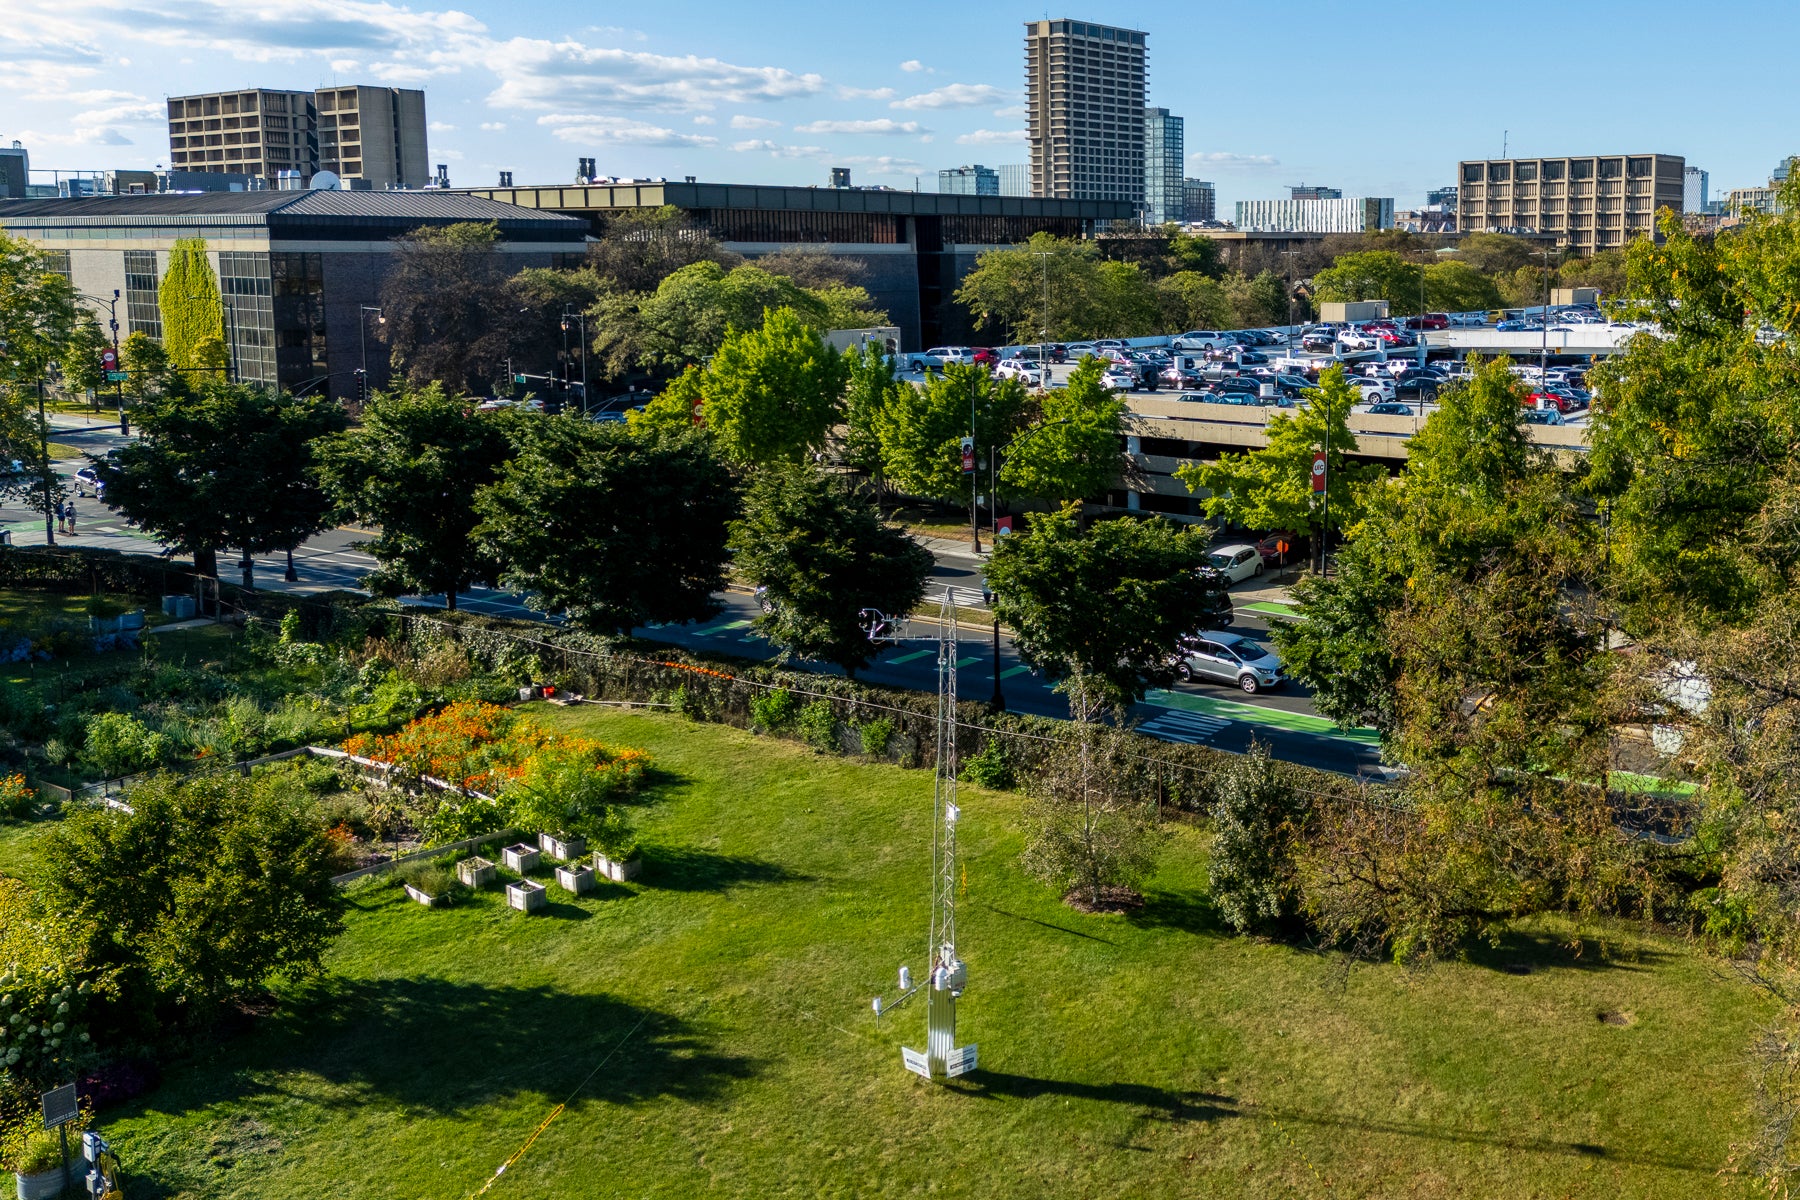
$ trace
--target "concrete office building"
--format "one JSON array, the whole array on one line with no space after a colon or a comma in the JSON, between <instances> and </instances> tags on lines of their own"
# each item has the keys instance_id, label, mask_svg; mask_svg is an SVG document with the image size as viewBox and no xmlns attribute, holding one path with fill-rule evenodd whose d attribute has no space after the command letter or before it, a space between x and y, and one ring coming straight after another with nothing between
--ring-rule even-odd
<instances>
[{"instance_id":1,"label":"concrete office building","mask_svg":"<svg viewBox=\"0 0 1800 1200\"><path fill-rule=\"evenodd\" d=\"M395 188L422 189L431 179L424 94L422 90L357 85L319 89L315 94L320 168L338 174L351 188L361 184L376 190Z\"/></svg>"},{"instance_id":2,"label":"concrete office building","mask_svg":"<svg viewBox=\"0 0 1800 1200\"><path fill-rule=\"evenodd\" d=\"M1184 220L1188 222L1208 223L1216 221L1216 192L1213 182L1189 178L1183 181L1184 205Z\"/></svg>"},{"instance_id":3,"label":"concrete office building","mask_svg":"<svg viewBox=\"0 0 1800 1200\"><path fill-rule=\"evenodd\" d=\"M297 172L298 181L304 186L319 169L316 115L313 92L260 89L172 97L167 102L170 143L170 167L176 170L235 173L258 177L274 188L287 172Z\"/></svg>"},{"instance_id":4,"label":"concrete office building","mask_svg":"<svg viewBox=\"0 0 1800 1200\"><path fill-rule=\"evenodd\" d=\"M1031 168L1029 163L1021 164L1002 164L997 169L999 188L999 194L1003 196L1028 197L1032 195Z\"/></svg>"},{"instance_id":5,"label":"concrete office building","mask_svg":"<svg viewBox=\"0 0 1800 1200\"><path fill-rule=\"evenodd\" d=\"M1242 231L1323 234L1334 233L1360 233L1392 228L1395 224L1393 198L1350 198L1320 199L1241 201L1236 204L1236 227Z\"/></svg>"},{"instance_id":6,"label":"concrete office building","mask_svg":"<svg viewBox=\"0 0 1800 1200\"><path fill-rule=\"evenodd\" d=\"M1341 189L1322 186L1310 186L1302 184L1290 187L1290 199L1295 201L1312 200L1337 200L1343 198Z\"/></svg>"},{"instance_id":7,"label":"concrete office building","mask_svg":"<svg viewBox=\"0 0 1800 1200\"><path fill-rule=\"evenodd\" d=\"M1185 159L1183 118L1172 115L1167 108L1144 109L1145 181L1145 219L1147 223L1160 225L1185 220L1184 170Z\"/></svg>"},{"instance_id":8,"label":"concrete office building","mask_svg":"<svg viewBox=\"0 0 1800 1200\"><path fill-rule=\"evenodd\" d=\"M1045 20L1026 23L1027 122L1032 164L1033 196L1049 199L1122 201L1138 209L1145 202L1145 33L1073 20Z\"/></svg>"},{"instance_id":9,"label":"concrete office building","mask_svg":"<svg viewBox=\"0 0 1800 1200\"><path fill-rule=\"evenodd\" d=\"M939 170L939 194L997 196L1001 194L999 173L993 169L978 164Z\"/></svg>"},{"instance_id":10,"label":"concrete office building","mask_svg":"<svg viewBox=\"0 0 1800 1200\"><path fill-rule=\"evenodd\" d=\"M14 140L9 147L0 147L0 199L22 199L28 196L30 170L28 152L20 141Z\"/></svg>"},{"instance_id":11,"label":"concrete office building","mask_svg":"<svg viewBox=\"0 0 1800 1200\"><path fill-rule=\"evenodd\" d=\"M753 259L797 245L861 261L861 283L901 330L903 350L975 340L966 312L953 302L954 291L982 253L1022 242L1038 231L1064 237L1088 237L1101 223L1133 219L1135 206L1121 201L1085 201L928 193L881 188L732 185L692 181L623 180L599 185L470 189L470 195L583 218L592 233L601 234L612 219L626 212L672 206L733 251ZM1008 335L1003 332L983 332L985 341Z\"/></svg>"},{"instance_id":12,"label":"concrete office building","mask_svg":"<svg viewBox=\"0 0 1800 1200\"><path fill-rule=\"evenodd\" d=\"M220 281L229 358L235 378L292 389L312 384L339 398L352 397L365 343L371 383L378 388L388 380L387 355L361 307L379 305L381 288L396 249L394 238L418 227L493 220L501 232L500 250L515 267L579 265L585 254L586 222L464 195L437 192L261 191L131 195L85 199L0 200L0 227L49 253L52 268L71 280L77 292L103 297L121 292L120 338L139 331L161 338L158 288L173 242L182 237L203 237Z\"/></svg>"},{"instance_id":13,"label":"concrete office building","mask_svg":"<svg viewBox=\"0 0 1800 1200\"><path fill-rule=\"evenodd\" d=\"M1581 253L1620 247L1639 237L1657 237L1656 214L1662 208L1683 209L1685 160L1679 155L1644 154L1464 161L1459 164L1458 229L1460 233L1527 230L1554 235L1559 246Z\"/></svg>"},{"instance_id":14,"label":"concrete office building","mask_svg":"<svg viewBox=\"0 0 1800 1200\"><path fill-rule=\"evenodd\" d=\"M1428 190L1425 197L1427 207L1440 207L1452 213L1456 212L1458 205L1458 188L1453 186Z\"/></svg>"},{"instance_id":15,"label":"concrete office building","mask_svg":"<svg viewBox=\"0 0 1800 1200\"><path fill-rule=\"evenodd\" d=\"M1709 173L1697 167L1686 166L1683 173L1683 205L1682 210L1683 214L1703 213L1707 210L1708 198Z\"/></svg>"}]
</instances>

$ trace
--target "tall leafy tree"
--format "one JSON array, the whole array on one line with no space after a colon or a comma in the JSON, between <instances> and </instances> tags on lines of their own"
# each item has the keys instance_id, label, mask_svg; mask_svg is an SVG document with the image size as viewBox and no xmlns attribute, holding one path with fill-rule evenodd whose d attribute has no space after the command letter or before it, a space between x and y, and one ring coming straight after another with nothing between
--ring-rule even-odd
<instances>
[{"instance_id":1,"label":"tall leafy tree","mask_svg":"<svg viewBox=\"0 0 1800 1200\"><path fill-rule=\"evenodd\" d=\"M329 496L342 512L380 531L366 547L380 565L364 583L377 595L444 594L452 612L457 608L457 592L493 577L496 568L478 553L472 534L477 520L473 501L479 489L494 482L511 451L501 416L476 411L466 398L449 396L439 384L418 389L401 386L373 397L363 410L359 426L320 445L319 474Z\"/></svg>"},{"instance_id":2,"label":"tall leafy tree","mask_svg":"<svg viewBox=\"0 0 1800 1200\"><path fill-rule=\"evenodd\" d=\"M681 269L699 262L713 262L728 270L743 263L740 256L726 249L705 225L696 222L692 215L671 205L655 209L626 210L608 219L600 237L589 245L585 267L606 284L607 292L652 293L664 279Z\"/></svg>"},{"instance_id":3,"label":"tall leafy tree","mask_svg":"<svg viewBox=\"0 0 1800 1200\"><path fill-rule=\"evenodd\" d=\"M1039 423L1014 438L1000 474L1001 482L1016 494L1062 503L1096 498L1118 482L1127 462L1122 453L1124 402L1101 383L1102 363L1089 357L1070 376L1064 388L1047 391L1039 402Z\"/></svg>"},{"instance_id":4,"label":"tall leafy tree","mask_svg":"<svg viewBox=\"0 0 1800 1200\"><path fill-rule=\"evenodd\" d=\"M906 386L894 394L890 403L876 418L875 427L887 479L902 493L948 502L969 502L978 472L965 476L961 464L961 440L973 434L978 460L985 457L989 446L1004 446L1022 427L1029 405L1025 388L1015 379L997 379L981 366L948 364L941 374L932 373L922 386Z\"/></svg>"},{"instance_id":5,"label":"tall leafy tree","mask_svg":"<svg viewBox=\"0 0 1800 1200\"><path fill-rule=\"evenodd\" d=\"M1304 393L1305 406L1293 413L1278 412L1268 424L1266 446L1243 454L1225 454L1210 462L1184 464L1176 473L1192 493L1206 493L1202 501L1207 514L1258 531L1311 531L1322 535L1327 521L1337 530L1355 523L1362 488L1385 473L1380 466L1351 464L1346 456L1356 451L1356 436L1348 429L1347 416L1360 394L1350 385L1340 364L1321 373L1319 386ZM1315 451L1327 451L1329 516L1312 491L1312 473Z\"/></svg>"},{"instance_id":6,"label":"tall leafy tree","mask_svg":"<svg viewBox=\"0 0 1800 1200\"><path fill-rule=\"evenodd\" d=\"M64 355L77 327L74 291L64 277L49 270L43 255L28 242L0 231L0 496L17 498L40 510L61 499L63 491L43 450L48 433L36 416L36 395L49 365Z\"/></svg>"},{"instance_id":7,"label":"tall leafy tree","mask_svg":"<svg viewBox=\"0 0 1800 1200\"><path fill-rule=\"evenodd\" d=\"M217 551L231 546L244 551L244 585L252 586L250 554L291 549L324 525L331 506L313 475L315 443L345 427L345 418L340 407L319 396L300 397L209 379L192 388L178 387L149 402L140 411L141 436L106 459L95 460L95 468L107 488L108 498L134 525L193 556L198 574L217 575Z\"/></svg>"},{"instance_id":8,"label":"tall leafy tree","mask_svg":"<svg viewBox=\"0 0 1800 1200\"><path fill-rule=\"evenodd\" d=\"M417 387L439 380L453 389L485 393L515 347L545 336L544 315L518 312L530 303L511 288L512 272L500 247L500 231L494 222L469 222L417 229L396 240L392 266L381 289L384 322L370 328L388 347L393 367Z\"/></svg>"},{"instance_id":9,"label":"tall leafy tree","mask_svg":"<svg viewBox=\"0 0 1800 1200\"><path fill-rule=\"evenodd\" d=\"M863 612L872 609L891 614L908 614L920 601L933 560L929 552L898 530L885 526L872 503L851 493L844 483L809 464L783 464L759 470L746 492L743 518L732 527L731 542L736 567L746 579L763 589L769 608L754 622L773 644L795 654L834 663L852 676L880 652L866 632Z\"/></svg>"},{"instance_id":10,"label":"tall leafy tree","mask_svg":"<svg viewBox=\"0 0 1800 1200\"><path fill-rule=\"evenodd\" d=\"M79 314L69 342L60 359L63 387L76 395L85 396L89 393L97 395L101 388L110 386L105 383L102 352L110 346L110 341L95 318L84 310Z\"/></svg>"},{"instance_id":11,"label":"tall leafy tree","mask_svg":"<svg viewBox=\"0 0 1800 1200\"><path fill-rule=\"evenodd\" d=\"M1111 315L1102 309L1102 280L1097 248L1092 242L1037 232L1023 245L985 252L957 290L956 299L974 316L976 328L1002 333L1015 342L1037 341L1040 335L1053 339L1111 335Z\"/></svg>"},{"instance_id":12,"label":"tall leafy tree","mask_svg":"<svg viewBox=\"0 0 1800 1200\"><path fill-rule=\"evenodd\" d=\"M1313 296L1316 301L1342 301L1387 300L1394 314L1415 314L1421 311L1424 281L1424 269L1391 249L1344 254L1338 257L1329 268L1316 273L1313 278Z\"/></svg>"},{"instance_id":13,"label":"tall leafy tree","mask_svg":"<svg viewBox=\"0 0 1800 1200\"><path fill-rule=\"evenodd\" d=\"M737 489L727 469L700 430L628 429L616 424L598 425L567 414L522 425L516 456L503 465L497 481L477 492L475 540L478 551L500 565L499 582L526 594L543 612L567 615L576 626L618 636L645 622L683 622L711 616L720 609L714 595L724 589L727 525L737 514Z\"/></svg>"},{"instance_id":14,"label":"tall leafy tree","mask_svg":"<svg viewBox=\"0 0 1800 1200\"><path fill-rule=\"evenodd\" d=\"M218 277L211 264L206 241L201 238L177 238L169 252L167 267L157 292L162 324L162 343L174 368L201 374L217 371L223 365L220 356L224 348L224 309Z\"/></svg>"},{"instance_id":15,"label":"tall leafy tree","mask_svg":"<svg viewBox=\"0 0 1800 1200\"><path fill-rule=\"evenodd\" d=\"M1502 304L1501 294L1490 276L1485 275L1465 261L1448 260L1427 265L1424 269L1426 303L1432 311L1468 312L1496 309Z\"/></svg>"},{"instance_id":16,"label":"tall leafy tree","mask_svg":"<svg viewBox=\"0 0 1800 1200\"><path fill-rule=\"evenodd\" d=\"M703 425L706 376L698 367L690 366L638 409L627 414L628 427L636 432L655 429L682 431Z\"/></svg>"},{"instance_id":17,"label":"tall leafy tree","mask_svg":"<svg viewBox=\"0 0 1800 1200\"><path fill-rule=\"evenodd\" d=\"M1156 288L1164 325L1174 330L1229 328L1233 323L1232 303L1221 280L1197 271L1181 271L1158 280Z\"/></svg>"},{"instance_id":18,"label":"tall leafy tree","mask_svg":"<svg viewBox=\"0 0 1800 1200\"><path fill-rule=\"evenodd\" d=\"M803 323L816 331L828 328L829 309L823 299L789 279L747 264L728 269L709 259L680 268L666 277L649 293L616 292L603 295L590 316L593 347L606 372L616 376L635 370L675 370L698 363L717 352L732 330L747 331L760 325L765 311L787 309L797 314Z\"/></svg>"},{"instance_id":19,"label":"tall leafy tree","mask_svg":"<svg viewBox=\"0 0 1800 1200\"><path fill-rule=\"evenodd\" d=\"M703 417L722 451L734 461L747 464L796 461L824 444L826 433L837 421L849 369L843 355L832 349L794 308L781 308L763 313L757 326L729 332L705 374Z\"/></svg>"},{"instance_id":20,"label":"tall leafy tree","mask_svg":"<svg viewBox=\"0 0 1800 1200\"><path fill-rule=\"evenodd\" d=\"M842 457L846 464L873 477L879 482L884 474L879 435L879 423L888 406L912 385L899 378L896 362L880 345L868 343L847 353L848 375L844 392Z\"/></svg>"}]
</instances>

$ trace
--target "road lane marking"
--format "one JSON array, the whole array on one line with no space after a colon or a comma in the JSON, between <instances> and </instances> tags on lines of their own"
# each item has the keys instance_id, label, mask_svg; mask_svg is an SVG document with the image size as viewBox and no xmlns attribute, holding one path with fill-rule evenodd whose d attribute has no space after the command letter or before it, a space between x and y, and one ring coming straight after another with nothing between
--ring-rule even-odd
<instances>
[{"instance_id":1,"label":"road lane marking","mask_svg":"<svg viewBox=\"0 0 1800 1200\"><path fill-rule=\"evenodd\" d=\"M1160 740L1192 744L1210 740L1218 732L1231 724L1229 720L1178 710L1169 710L1152 719L1139 724L1135 731L1153 736Z\"/></svg>"},{"instance_id":2,"label":"road lane marking","mask_svg":"<svg viewBox=\"0 0 1800 1200\"><path fill-rule=\"evenodd\" d=\"M1157 689L1147 694L1146 703L1172 710L1184 710L1225 719L1318 736L1356 742L1374 747L1380 744L1379 731L1366 727L1342 728L1328 718L1265 706L1225 700L1213 697Z\"/></svg>"}]
</instances>

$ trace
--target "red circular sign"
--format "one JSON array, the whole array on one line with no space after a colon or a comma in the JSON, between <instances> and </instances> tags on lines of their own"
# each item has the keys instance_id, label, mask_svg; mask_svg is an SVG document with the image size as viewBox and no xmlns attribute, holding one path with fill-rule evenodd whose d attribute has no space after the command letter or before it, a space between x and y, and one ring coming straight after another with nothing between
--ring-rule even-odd
<instances>
[{"instance_id":1,"label":"red circular sign","mask_svg":"<svg viewBox=\"0 0 1800 1200\"><path fill-rule=\"evenodd\" d=\"M112 348L107 348L102 350L102 361L105 368L109 370L114 369L116 362L116 353Z\"/></svg>"}]
</instances>

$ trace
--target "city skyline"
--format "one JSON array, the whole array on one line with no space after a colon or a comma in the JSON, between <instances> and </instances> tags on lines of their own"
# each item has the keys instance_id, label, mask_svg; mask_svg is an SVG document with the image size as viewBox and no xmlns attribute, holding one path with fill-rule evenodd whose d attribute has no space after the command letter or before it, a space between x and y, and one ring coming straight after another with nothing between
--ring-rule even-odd
<instances>
[{"instance_id":1,"label":"city skyline","mask_svg":"<svg viewBox=\"0 0 1800 1200\"><path fill-rule=\"evenodd\" d=\"M521 183L572 179L577 156L596 157L600 174L825 185L830 166L849 166L857 183L933 190L938 170L977 161L997 166L1027 161L1021 32L1038 13L989 4L974 12L927 0L902 27L865 38L818 3L772 3L755 23L712 3L635 14L632 27L597 27L571 3L540 3L527 11L486 1L405 9L369 0L305 0L257 13L202 0L169 11L147 0L101 5L91 0L22 0L0 38L13 71L0 90L0 142L24 141L37 168L146 168L170 161L163 104L165 96L246 86L305 89L355 82L426 89L430 96L432 156L459 186L490 186L505 169ZM1451 185L1458 160L1581 153L1594 145L1656 145L1709 172L1713 192L1764 183L1771 162L1796 148L1775 143L1800 103L1782 87L1781 32L1800 32L1794 12L1758 5L1766 36L1748 44L1718 28L1683 28L1681 84L1652 94L1624 88L1680 10L1664 5L1597 4L1554 10L1559 40L1608 49L1583 55L1568 95L1555 105L1504 99L1518 92L1517 65L1501 54L1465 61L1453 47L1475 44L1478 16L1404 4L1376 26L1346 21L1336 5L1300 2L1283 16L1286 29L1330 25L1332 38L1282 41L1280 55L1219 54L1204 73L1184 69L1196 50L1190 13L1172 4L1144 2L1051 10L1049 14L1145 30L1150 68L1146 102L1187 120L1186 176L1215 180L1221 212L1239 200L1276 199L1303 180L1417 206L1427 189ZM1735 112L1757 111L1757 122L1732 122L1706 102L1707 68L1731 61ZM1278 32L1247 18L1209 18L1207 45L1240 33L1275 51ZM1364 53L1457 69L1361 75L1340 68ZM1493 98L1474 105L1455 98L1486 82ZM1548 7L1518 11L1521 23L1549 20ZM1369 138L1357 136L1355 113L1368 113ZM1631 94L1630 106L1586 98ZM1268 87L1274 63L1288 84ZM1219 96L1246 98L1221 109Z\"/></svg>"}]
</instances>

